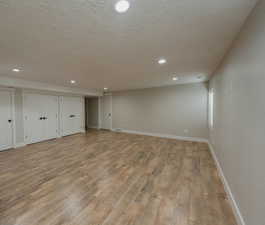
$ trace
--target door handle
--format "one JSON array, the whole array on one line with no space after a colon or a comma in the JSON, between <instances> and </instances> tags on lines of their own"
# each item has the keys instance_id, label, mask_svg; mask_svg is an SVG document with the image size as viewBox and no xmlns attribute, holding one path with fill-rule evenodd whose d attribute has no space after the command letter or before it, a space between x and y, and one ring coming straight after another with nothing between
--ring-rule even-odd
<instances>
[{"instance_id":1,"label":"door handle","mask_svg":"<svg viewBox=\"0 0 265 225\"><path fill-rule=\"evenodd\" d=\"M72 118L76 116L75 115L71 115L68 117Z\"/></svg>"},{"instance_id":2,"label":"door handle","mask_svg":"<svg viewBox=\"0 0 265 225\"><path fill-rule=\"evenodd\" d=\"M9 118L8 123L11 123L13 121L10 119Z\"/></svg>"}]
</instances>

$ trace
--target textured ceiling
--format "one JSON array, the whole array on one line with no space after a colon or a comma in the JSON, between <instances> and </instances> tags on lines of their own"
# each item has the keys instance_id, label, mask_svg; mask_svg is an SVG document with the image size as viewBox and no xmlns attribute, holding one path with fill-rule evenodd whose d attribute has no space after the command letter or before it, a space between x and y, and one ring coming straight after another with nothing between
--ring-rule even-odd
<instances>
[{"instance_id":1,"label":"textured ceiling","mask_svg":"<svg viewBox=\"0 0 265 225\"><path fill-rule=\"evenodd\" d=\"M255 4L257 0L130 0L131 7L127 13L119 14L114 9L115 0L44 0L40 1L32 0L0 0L0 75L69 86L69 80L73 79L77 81L75 87L101 89L106 86L113 90L130 89L175 84L172 80L173 73L180 78L178 82L182 83L199 81L196 77L201 74L205 75L205 80L212 73L229 47L249 13ZM156 61L159 57L165 57L168 61L167 65L159 66ZM19 73L11 72L13 67L18 67L23 70Z\"/></svg>"}]
</instances>

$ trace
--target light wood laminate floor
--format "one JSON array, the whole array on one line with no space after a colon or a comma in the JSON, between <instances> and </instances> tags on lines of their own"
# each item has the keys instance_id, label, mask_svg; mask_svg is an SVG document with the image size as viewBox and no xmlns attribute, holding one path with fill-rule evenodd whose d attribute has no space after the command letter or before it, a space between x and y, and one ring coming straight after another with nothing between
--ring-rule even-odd
<instances>
[{"instance_id":1,"label":"light wood laminate floor","mask_svg":"<svg viewBox=\"0 0 265 225\"><path fill-rule=\"evenodd\" d=\"M153 137L101 131L90 131L86 134L80 134L59 139L31 145L15 150L0 152L0 225L6 225L235 225L236 223L230 206L213 160L206 144L173 140Z\"/></svg>"}]
</instances>

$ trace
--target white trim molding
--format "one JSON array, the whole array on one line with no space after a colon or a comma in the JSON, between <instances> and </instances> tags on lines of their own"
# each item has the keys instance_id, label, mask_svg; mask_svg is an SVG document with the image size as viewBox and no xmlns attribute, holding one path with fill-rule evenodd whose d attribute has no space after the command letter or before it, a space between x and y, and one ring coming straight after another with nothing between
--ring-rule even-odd
<instances>
[{"instance_id":1,"label":"white trim molding","mask_svg":"<svg viewBox=\"0 0 265 225\"><path fill-rule=\"evenodd\" d=\"M246 224L241 213L238 205L234 197L228 182L224 174L223 170L212 145L208 140L208 142L209 148L216 165L218 171L222 182L224 187L234 214L236 218L238 225L246 225Z\"/></svg>"},{"instance_id":2,"label":"white trim molding","mask_svg":"<svg viewBox=\"0 0 265 225\"><path fill-rule=\"evenodd\" d=\"M20 148L26 146L27 144L23 142L19 143L16 143L14 147L15 148Z\"/></svg>"},{"instance_id":3,"label":"white trim molding","mask_svg":"<svg viewBox=\"0 0 265 225\"><path fill-rule=\"evenodd\" d=\"M115 128L111 130L115 132L117 132L126 133L142 135L149 136L164 138L180 140L186 141L199 142L208 143L208 140L204 138L192 137L177 136L173 135L157 133L143 132L140 131L128 130L120 128Z\"/></svg>"}]
</instances>

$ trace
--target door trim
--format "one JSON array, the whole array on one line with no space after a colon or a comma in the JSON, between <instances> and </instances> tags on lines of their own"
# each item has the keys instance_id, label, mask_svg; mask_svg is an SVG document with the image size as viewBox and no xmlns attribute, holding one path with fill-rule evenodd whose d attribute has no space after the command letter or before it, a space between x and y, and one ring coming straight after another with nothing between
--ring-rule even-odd
<instances>
[{"instance_id":1,"label":"door trim","mask_svg":"<svg viewBox=\"0 0 265 225\"><path fill-rule=\"evenodd\" d=\"M15 148L16 144L16 130L15 113L15 89L13 88L2 88L1 86L0 90L3 91L5 91L10 92L11 96L11 113L12 119L11 117L12 121L12 146L11 144L10 148ZM0 151L7 150L5 149L0 149Z\"/></svg>"}]
</instances>

